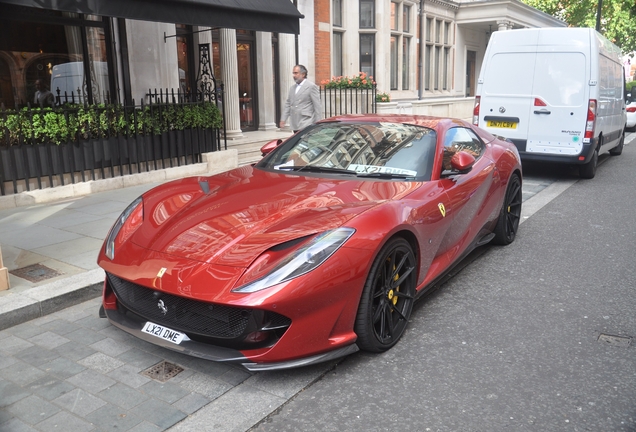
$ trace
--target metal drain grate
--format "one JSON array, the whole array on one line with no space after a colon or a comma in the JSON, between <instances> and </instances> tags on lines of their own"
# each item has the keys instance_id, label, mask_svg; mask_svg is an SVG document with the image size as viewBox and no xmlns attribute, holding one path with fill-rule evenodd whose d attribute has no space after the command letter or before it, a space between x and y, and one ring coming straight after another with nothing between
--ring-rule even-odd
<instances>
[{"instance_id":1,"label":"metal drain grate","mask_svg":"<svg viewBox=\"0 0 636 432\"><path fill-rule=\"evenodd\" d=\"M149 377L153 379L161 382L165 382L178 374L184 370L183 368L175 364L165 361L163 361L141 372L141 374Z\"/></svg>"},{"instance_id":2,"label":"metal drain grate","mask_svg":"<svg viewBox=\"0 0 636 432\"><path fill-rule=\"evenodd\" d=\"M35 264L8 272L18 277L35 283L41 281L59 276L62 274L52 269L40 264Z\"/></svg>"},{"instance_id":3,"label":"metal drain grate","mask_svg":"<svg viewBox=\"0 0 636 432\"><path fill-rule=\"evenodd\" d=\"M598 340L599 342L603 342L609 345L624 347L629 347L633 338L626 336L620 336L604 334L600 334Z\"/></svg>"}]
</instances>

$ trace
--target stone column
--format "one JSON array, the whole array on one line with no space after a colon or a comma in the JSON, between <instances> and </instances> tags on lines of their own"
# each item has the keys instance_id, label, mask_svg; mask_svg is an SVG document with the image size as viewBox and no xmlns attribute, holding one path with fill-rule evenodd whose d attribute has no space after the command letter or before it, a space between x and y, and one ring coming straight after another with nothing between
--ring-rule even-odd
<instances>
[{"instance_id":1,"label":"stone column","mask_svg":"<svg viewBox=\"0 0 636 432\"><path fill-rule=\"evenodd\" d=\"M497 21L498 29L498 31L503 31L508 30L512 28L512 24L510 21L504 20L499 20L501 21Z\"/></svg>"},{"instance_id":2,"label":"stone column","mask_svg":"<svg viewBox=\"0 0 636 432\"><path fill-rule=\"evenodd\" d=\"M221 72L224 89L223 103L225 107L226 139L235 139L243 136L240 126L238 71L236 32L234 29L223 29L220 29L220 44Z\"/></svg>"},{"instance_id":3,"label":"stone column","mask_svg":"<svg viewBox=\"0 0 636 432\"><path fill-rule=\"evenodd\" d=\"M258 104L258 112L259 122L258 129L263 131L276 129L275 108L274 85L272 53L272 34L268 32L256 32L256 50L258 61L256 62L257 72Z\"/></svg>"},{"instance_id":4,"label":"stone column","mask_svg":"<svg viewBox=\"0 0 636 432\"><path fill-rule=\"evenodd\" d=\"M294 84L292 72L295 65L295 37L291 34L279 34L279 62L281 95L281 112L289 93L290 87ZM284 129L289 131L289 125L287 124ZM279 123L280 119L276 119L276 122Z\"/></svg>"}]
</instances>

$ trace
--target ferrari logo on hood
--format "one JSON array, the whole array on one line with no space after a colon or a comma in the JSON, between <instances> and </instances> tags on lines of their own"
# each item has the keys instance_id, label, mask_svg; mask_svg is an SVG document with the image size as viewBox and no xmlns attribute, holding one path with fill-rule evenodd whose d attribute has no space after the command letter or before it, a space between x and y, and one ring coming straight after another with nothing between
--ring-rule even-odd
<instances>
[{"instance_id":1,"label":"ferrari logo on hood","mask_svg":"<svg viewBox=\"0 0 636 432\"><path fill-rule=\"evenodd\" d=\"M442 216L445 217L446 213L446 211L445 207L443 203L439 203L438 206L439 209Z\"/></svg>"}]
</instances>

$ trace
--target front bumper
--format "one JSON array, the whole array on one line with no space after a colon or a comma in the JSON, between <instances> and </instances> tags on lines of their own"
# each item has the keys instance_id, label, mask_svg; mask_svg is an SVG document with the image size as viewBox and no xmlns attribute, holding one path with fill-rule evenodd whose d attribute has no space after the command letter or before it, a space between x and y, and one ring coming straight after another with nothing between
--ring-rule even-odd
<instances>
[{"instance_id":1,"label":"front bumper","mask_svg":"<svg viewBox=\"0 0 636 432\"><path fill-rule=\"evenodd\" d=\"M153 344L188 355L213 361L239 364L251 371L261 371L294 368L328 361L359 351L355 343L344 346L325 352L300 358L277 361L257 362L249 355L250 347L255 352L259 353L274 346L291 325L291 321L280 315L264 311L233 308L221 305L213 305L173 296L160 294L169 312L163 313L157 307L156 291L129 282L107 273L104 287L103 314L112 324L138 338ZM187 335L177 344L141 331L147 321L179 331ZM249 336L254 334L268 336L259 342ZM208 307L214 313L205 314ZM181 320L174 320L178 315Z\"/></svg>"}]
</instances>

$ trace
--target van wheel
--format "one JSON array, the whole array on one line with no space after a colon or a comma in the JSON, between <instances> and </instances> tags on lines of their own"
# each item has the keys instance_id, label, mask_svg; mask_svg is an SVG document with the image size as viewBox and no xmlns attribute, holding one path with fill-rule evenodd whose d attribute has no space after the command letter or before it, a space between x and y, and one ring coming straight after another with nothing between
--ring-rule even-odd
<instances>
[{"instance_id":1,"label":"van wheel","mask_svg":"<svg viewBox=\"0 0 636 432\"><path fill-rule=\"evenodd\" d=\"M609 151L610 155L615 156L621 155L623 150L625 137L625 131L623 131L623 133L620 139L620 141L618 145Z\"/></svg>"},{"instance_id":2,"label":"van wheel","mask_svg":"<svg viewBox=\"0 0 636 432\"><path fill-rule=\"evenodd\" d=\"M598 159L598 149L596 149L593 154L592 159L587 163L579 166L579 174L581 178L586 179L591 179L595 177L597 167Z\"/></svg>"}]
</instances>

